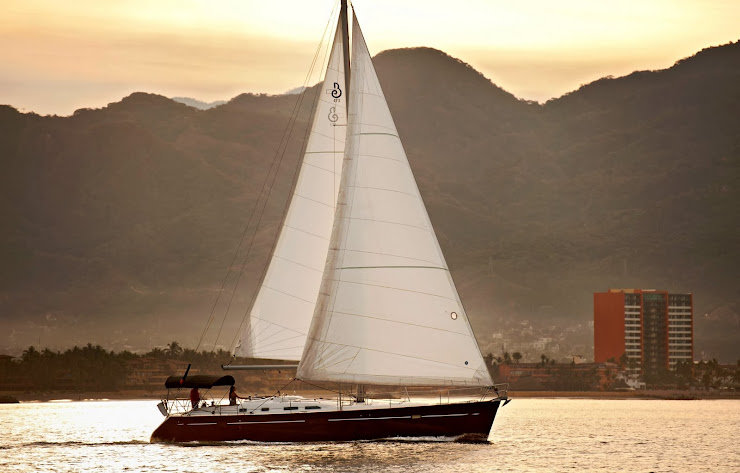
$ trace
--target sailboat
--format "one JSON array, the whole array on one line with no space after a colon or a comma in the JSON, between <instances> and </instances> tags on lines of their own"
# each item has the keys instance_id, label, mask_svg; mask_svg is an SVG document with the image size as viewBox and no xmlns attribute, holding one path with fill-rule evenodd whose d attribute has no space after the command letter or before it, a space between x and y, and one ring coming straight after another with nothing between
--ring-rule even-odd
<instances>
[{"instance_id":1,"label":"sailboat","mask_svg":"<svg viewBox=\"0 0 740 473\"><path fill-rule=\"evenodd\" d=\"M342 0L335 34L296 185L266 272L249 313L247 326L234 353L238 356L297 362L296 380L358 387L355 395L333 400L280 395L245 399L232 406L195 404L175 409L176 400L160 408L167 419L152 433L152 441L218 441L247 440L277 442L332 441L409 437L488 438L498 408L509 401L504 387L493 384L430 221L378 79L356 15L353 15L351 55L350 50L347 0ZM407 387L482 388L482 394L473 400L440 402L401 400L380 401L363 396L367 385ZM233 376L192 377L170 377L166 387L203 389L234 384Z\"/></svg>"}]
</instances>

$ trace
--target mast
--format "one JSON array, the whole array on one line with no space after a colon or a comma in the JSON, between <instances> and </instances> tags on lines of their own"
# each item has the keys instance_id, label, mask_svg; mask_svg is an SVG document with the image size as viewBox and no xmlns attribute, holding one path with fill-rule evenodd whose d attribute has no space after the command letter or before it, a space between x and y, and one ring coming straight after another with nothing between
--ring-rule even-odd
<instances>
[{"instance_id":1,"label":"mast","mask_svg":"<svg viewBox=\"0 0 740 473\"><path fill-rule=\"evenodd\" d=\"M347 112L349 112L349 102L350 78L351 72L350 65L349 38L348 15L348 9L347 0L341 0L340 19L342 23L342 38L343 48L345 80L345 89L347 100Z\"/></svg>"},{"instance_id":2,"label":"mast","mask_svg":"<svg viewBox=\"0 0 740 473\"><path fill-rule=\"evenodd\" d=\"M347 112L347 116L349 120L350 109L349 105L351 74L349 44L348 9L347 0L341 0L340 19L342 23L343 51L344 55L345 77L345 85L347 101L346 104ZM361 384L357 384L356 402L361 403L365 403L365 386ZM340 401L340 410L341 408L341 399Z\"/></svg>"}]
</instances>

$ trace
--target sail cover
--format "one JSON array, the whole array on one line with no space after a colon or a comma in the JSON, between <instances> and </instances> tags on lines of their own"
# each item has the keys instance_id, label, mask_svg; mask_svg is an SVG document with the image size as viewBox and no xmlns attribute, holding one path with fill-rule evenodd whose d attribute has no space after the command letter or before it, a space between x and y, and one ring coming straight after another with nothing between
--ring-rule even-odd
<instances>
[{"instance_id":1,"label":"sail cover","mask_svg":"<svg viewBox=\"0 0 740 473\"><path fill-rule=\"evenodd\" d=\"M298 361L302 353L316 302L327 254L332 228L346 138L346 104L342 24L339 20L323 84L320 89L312 125L298 179L267 271L249 315L247 326L235 350L237 356Z\"/></svg>"},{"instance_id":2,"label":"sail cover","mask_svg":"<svg viewBox=\"0 0 740 473\"><path fill-rule=\"evenodd\" d=\"M378 80L356 17L354 21L347 148L331 242L318 300L297 377L302 379L367 384L410 385L447 385L484 386L492 383L429 219Z\"/></svg>"}]
</instances>

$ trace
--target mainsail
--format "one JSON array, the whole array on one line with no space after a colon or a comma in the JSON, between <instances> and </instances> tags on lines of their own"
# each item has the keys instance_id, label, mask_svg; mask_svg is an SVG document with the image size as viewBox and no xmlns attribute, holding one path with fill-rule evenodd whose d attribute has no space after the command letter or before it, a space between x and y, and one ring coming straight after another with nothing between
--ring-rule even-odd
<instances>
[{"instance_id":1,"label":"mainsail","mask_svg":"<svg viewBox=\"0 0 740 473\"><path fill-rule=\"evenodd\" d=\"M488 386L492 383L428 216L381 88L359 25L355 16L353 29L348 138L339 196L321 288L297 375L301 379L366 384Z\"/></svg>"},{"instance_id":2,"label":"mainsail","mask_svg":"<svg viewBox=\"0 0 740 473\"><path fill-rule=\"evenodd\" d=\"M237 356L298 361L302 354L320 286L331 234L345 148L346 126L345 62L343 49L342 24L341 18L338 24L322 88L318 91L319 95L304 157L291 201L266 273L250 311L247 327L234 351Z\"/></svg>"}]
</instances>

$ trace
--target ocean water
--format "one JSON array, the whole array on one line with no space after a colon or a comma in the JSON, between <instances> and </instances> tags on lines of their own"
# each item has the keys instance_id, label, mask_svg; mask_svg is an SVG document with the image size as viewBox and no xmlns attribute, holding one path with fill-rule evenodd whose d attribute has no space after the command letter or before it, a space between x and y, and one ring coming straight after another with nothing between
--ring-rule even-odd
<instances>
[{"instance_id":1,"label":"ocean water","mask_svg":"<svg viewBox=\"0 0 740 473\"><path fill-rule=\"evenodd\" d=\"M434 439L304 444L263 444L246 442L178 445L148 444L150 434L163 419L152 400L26 403L0 406L0 472L231 472L462 472L466 473L502 471L515 472L740 472L740 400L670 401L656 400L520 399L515 399L499 412L487 444L464 444Z\"/></svg>"}]
</instances>

